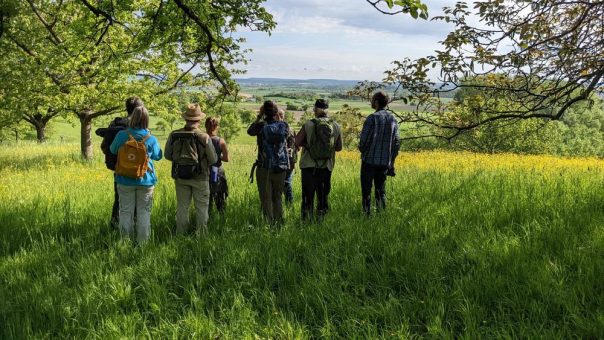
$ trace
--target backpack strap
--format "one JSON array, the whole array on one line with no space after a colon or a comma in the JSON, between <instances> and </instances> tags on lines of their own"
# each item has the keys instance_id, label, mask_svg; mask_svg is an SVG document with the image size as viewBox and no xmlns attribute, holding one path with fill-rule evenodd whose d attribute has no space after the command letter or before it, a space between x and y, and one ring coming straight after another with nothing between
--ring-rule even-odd
<instances>
[{"instance_id":1,"label":"backpack strap","mask_svg":"<svg viewBox=\"0 0 604 340\"><path fill-rule=\"evenodd\" d=\"M150 138L151 134L150 132L146 135L139 141L129 132L127 132L128 135L130 139L133 139L138 142L141 143L145 142L146 140Z\"/></svg>"},{"instance_id":2,"label":"backpack strap","mask_svg":"<svg viewBox=\"0 0 604 340\"><path fill-rule=\"evenodd\" d=\"M205 152L205 148L206 148L210 145L211 141L210 137L210 143L206 143L206 145L204 146L201 139L201 134L196 133L198 132L193 131L191 135L194 140L195 145L197 150L198 158L199 172L203 168L202 163L202 158L207 160L207 158ZM212 165L208 164L208 168ZM202 149L203 147L203 151L202 153Z\"/></svg>"}]
</instances>

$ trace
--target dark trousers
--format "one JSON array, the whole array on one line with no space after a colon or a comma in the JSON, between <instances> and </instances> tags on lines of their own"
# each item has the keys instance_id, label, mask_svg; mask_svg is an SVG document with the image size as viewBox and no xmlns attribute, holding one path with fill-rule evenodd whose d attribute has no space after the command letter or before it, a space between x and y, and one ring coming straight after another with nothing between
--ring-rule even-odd
<instances>
[{"instance_id":1,"label":"dark trousers","mask_svg":"<svg viewBox=\"0 0 604 340\"><path fill-rule=\"evenodd\" d=\"M376 205L378 209L386 209L386 188L385 190L386 173L389 167L383 166L378 166L367 164L363 162L361 166L361 173L362 203L364 213L369 215L371 210L371 190L373 185L375 188L375 193Z\"/></svg>"},{"instance_id":2,"label":"dark trousers","mask_svg":"<svg viewBox=\"0 0 604 340\"><path fill-rule=\"evenodd\" d=\"M301 168L302 176L302 206L301 211L303 219L313 218L314 200L316 193L317 199L317 216L320 218L324 216L329 209L328 198L331 188L331 172L326 168Z\"/></svg>"},{"instance_id":3,"label":"dark trousers","mask_svg":"<svg viewBox=\"0 0 604 340\"><path fill-rule=\"evenodd\" d=\"M210 191L209 210L211 210L213 205L215 205L218 212L223 213L225 209L226 205L226 199L228 196L228 185L226 177L222 175L219 175L217 184L210 182Z\"/></svg>"},{"instance_id":4,"label":"dark trousers","mask_svg":"<svg viewBox=\"0 0 604 340\"><path fill-rule=\"evenodd\" d=\"M293 201L293 190L292 186L294 170L293 169L291 170L287 170L286 173L284 190L285 200L286 204L291 204Z\"/></svg>"},{"instance_id":5,"label":"dark trousers","mask_svg":"<svg viewBox=\"0 0 604 340\"><path fill-rule=\"evenodd\" d=\"M111 222L115 224L117 228L117 223L119 220L119 196L117 188L117 183L114 179L114 200L111 217Z\"/></svg>"}]
</instances>

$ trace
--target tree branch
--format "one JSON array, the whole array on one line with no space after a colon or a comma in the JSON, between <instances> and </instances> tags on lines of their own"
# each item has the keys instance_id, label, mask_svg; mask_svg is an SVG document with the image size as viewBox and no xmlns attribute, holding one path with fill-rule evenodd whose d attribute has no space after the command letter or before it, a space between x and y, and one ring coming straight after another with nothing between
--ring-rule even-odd
<instances>
[{"instance_id":1,"label":"tree branch","mask_svg":"<svg viewBox=\"0 0 604 340\"><path fill-rule=\"evenodd\" d=\"M171 86L165 89L159 91L155 93L155 95L159 95L164 94L178 87L182 79L187 75L196 67L198 63L196 62L194 63L193 63L191 67L182 73Z\"/></svg>"},{"instance_id":2,"label":"tree branch","mask_svg":"<svg viewBox=\"0 0 604 340\"><path fill-rule=\"evenodd\" d=\"M103 110L101 110L94 113L88 115L89 118L92 119L96 118L100 116L108 115L113 113L122 107L120 106L114 106Z\"/></svg>"},{"instance_id":3,"label":"tree branch","mask_svg":"<svg viewBox=\"0 0 604 340\"><path fill-rule=\"evenodd\" d=\"M35 15L50 34L53 39L50 39L53 44L58 45L63 43L63 41L56 33L52 27L42 16L35 6L32 0L27 0L27 1Z\"/></svg>"},{"instance_id":4,"label":"tree branch","mask_svg":"<svg viewBox=\"0 0 604 340\"><path fill-rule=\"evenodd\" d=\"M194 13L192 9L187 6L180 0L173 0L178 7L191 19L196 23L198 27L202 30L207 37L208 41L205 47L205 53L208 59L209 67L212 74L219 83L220 83L227 94L230 94L230 90L228 86L225 81L216 69L214 59L212 53L212 47L216 41L212 33L207 25L201 21L199 17Z\"/></svg>"}]
</instances>

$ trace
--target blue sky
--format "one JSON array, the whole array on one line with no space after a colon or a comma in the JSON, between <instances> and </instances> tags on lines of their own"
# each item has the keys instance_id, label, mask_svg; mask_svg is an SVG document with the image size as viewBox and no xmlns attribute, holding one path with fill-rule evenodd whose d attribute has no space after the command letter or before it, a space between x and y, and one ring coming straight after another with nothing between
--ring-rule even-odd
<instances>
[{"instance_id":1,"label":"blue sky","mask_svg":"<svg viewBox=\"0 0 604 340\"><path fill-rule=\"evenodd\" d=\"M268 0L264 5L274 16L278 24L271 36L260 32L242 32L247 41L244 47L254 49L248 56L251 61L244 68L247 72L243 77L269 77L302 79L321 78L361 80L381 80L384 72L392 61L406 57L415 58L431 54L438 46L438 41L442 40L452 27L444 23L413 19L406 15L387 16L379 13L364 0ZM431 17L440 14L442 6L452 6L456 2L451 0L426 1Z\"/></svg>"}]
</instances>

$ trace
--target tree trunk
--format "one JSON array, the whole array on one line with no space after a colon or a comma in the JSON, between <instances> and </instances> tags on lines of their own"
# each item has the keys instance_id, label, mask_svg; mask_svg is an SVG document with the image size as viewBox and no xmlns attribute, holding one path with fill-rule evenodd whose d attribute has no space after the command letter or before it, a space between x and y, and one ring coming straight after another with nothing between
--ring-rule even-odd
<instances>
[{"instance_id":1,"label":"tree trunk","mask_svg":"<svg viewBox=\"0 0 604 340\"><path fill-rule=\"evenodd\" d=\"M92 119L89 113L86 112L79 115L80 120L81 124L81 155L83 159L87 160L91 160L93 157L93 153L91 135L91 131L92 125L91 123Z\"/></svg>"},{"instance_id":2,"label":"tree trunk","mask_svg":"<svg viewBox=\"0 0 604 340\"><path fill-rule=\"evenodd\" d=\"M37 138L38 143L44 143L46 140L45 134L45 130L47 123L45 122L38 122L35 126Z\"/></svg>"},{"instance_id":3,"label":"tree trunk","mask_svg":"<svg viewBox=\"0 0 604 340\"><path fill-rule=\"evenodd\" d=\"M19 140L19 131L16 129L14 129L15 137L15 141L18 142Z\"/></svg>"}]
</instances>

